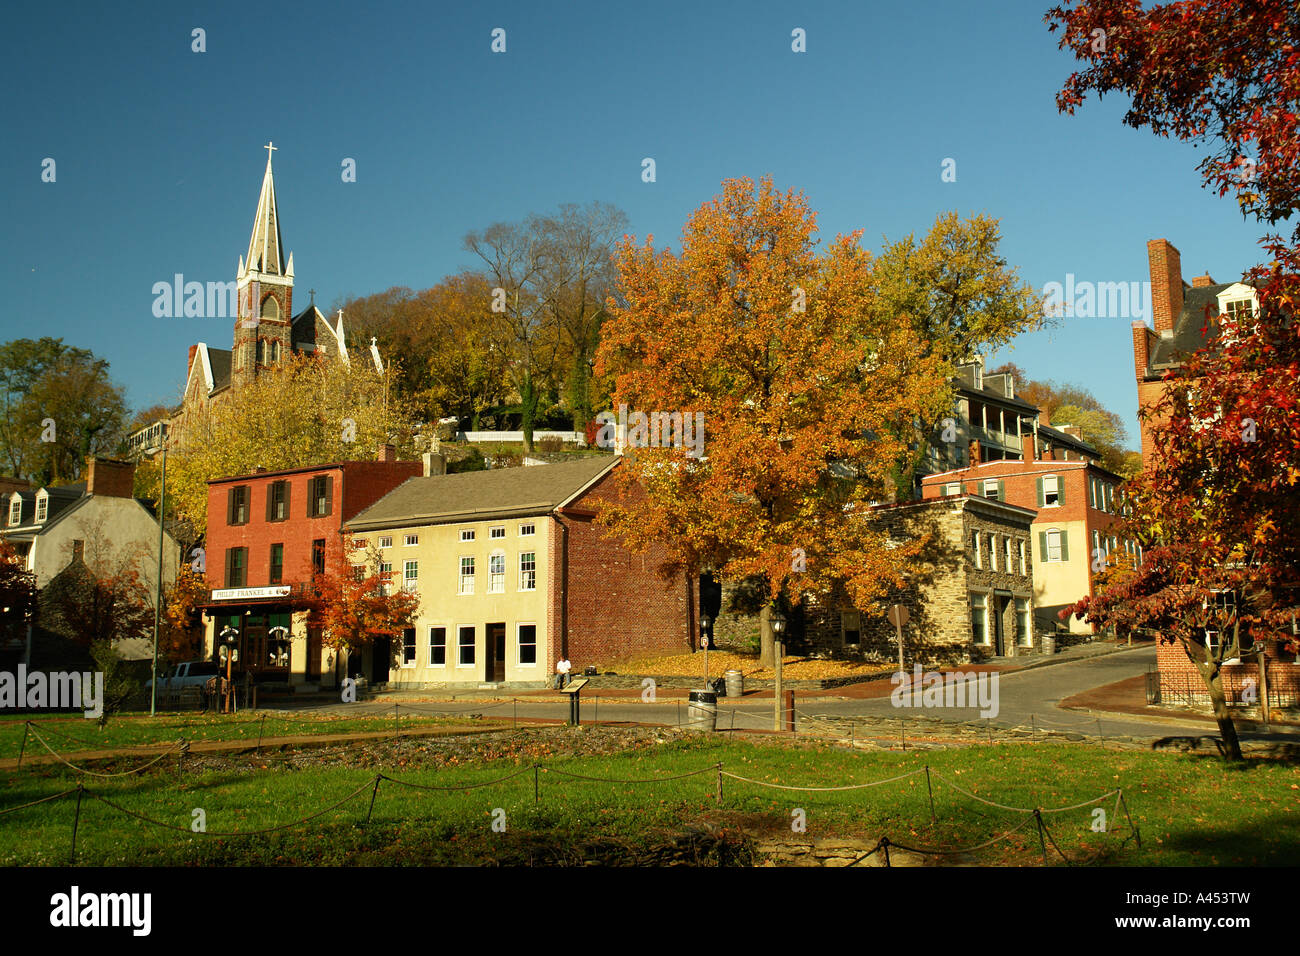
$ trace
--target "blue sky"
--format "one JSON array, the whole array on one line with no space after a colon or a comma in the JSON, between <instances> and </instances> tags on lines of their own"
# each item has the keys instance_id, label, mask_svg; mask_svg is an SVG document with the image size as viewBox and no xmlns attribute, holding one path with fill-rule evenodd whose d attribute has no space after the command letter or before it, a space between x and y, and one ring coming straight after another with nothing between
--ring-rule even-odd
<instances>
[{"instance_id":1,"label":"blue sky","mask_svg":"<svg viewBox=\"0 0 1300 956\"><path fill-rule=\"evenodd\" d=\"M1182 253L1184 279L1209 271L1218 282L1234 279L1258 260L1258 225L1244 222L1234 203L1203 190L1195 166L1205 151L1122 126L1123 100L1091 101L1073 118L1058 114L1053 97L1075 64L1046 29L1041 2L661 2L641 4L555 0L549 3L60 4L56 11L27 3L9 11L0 47L5 89L0 185L5 214L0 235L0 340L52 334L106 358L134 408L178 399L189 344L230 347L233 320L153 317L153 284L183 272L187 280L230 281L248 241L269 140L274 140L277 192L285 246L295 254L295 311L315 287L318 305L399 285L421 288L474 263L461 244L466 231L570 202L605 200L626 210L634 234L677 246L684 219L731 177L773 175L777 187L803 190L818 215L823 238L862 228L866 247L928 229L940 211L983 212L1002 219L1003 254L1036 289L1051 281L1146 282L1146 240L1167 237ZM1075 318L1019 339L991 361L1013 360L1033 376L1084 385L1127 420L1132 447L1137 443L1130 318ZM491 30L506 29L506 53L491 53ZM807 53L791 52L791 30L806 30ZM642 158L656 160L657 182L641 182ZM357 182L342 182L343 158L356 160ZM40 181L45 157L56 160L56 182ZM956 160L956 182L941 182L943 159ZM206 31L206 53L191 52L195 27Z\"/></svg>"}]
</instances>

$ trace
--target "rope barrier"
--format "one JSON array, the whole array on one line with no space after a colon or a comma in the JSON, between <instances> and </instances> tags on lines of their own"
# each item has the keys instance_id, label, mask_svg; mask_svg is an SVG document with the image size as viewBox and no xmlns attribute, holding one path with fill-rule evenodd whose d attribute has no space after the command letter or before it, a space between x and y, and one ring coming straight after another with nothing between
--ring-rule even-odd
<instances>
[{"instance_id":1,"label":"rope barrier","mask_svg":"<svg viewBox=\"0 0 1300 956\"><path fill-rule=\"evenodd\" d=\"M1033 817L1027 817L1020 825L986 842L969 848L953 849L920 848L894 842L890 844L904 850L929 855L954 855L974 852L992 845L1027 827L1033 821Z\"/></svg>"},{"instance_id":2,"label":"rope barrier","mask_svg":"<svg viewBox=\"0 0 1300 956\"><path fill-rule=\"evenodd\" d=\"M884 780L861 784L836 787L800 787L776 784L744 777L723 770L722 775L767 788L807 792L826 792L845 791L863 789L890 783L923 773L924 769L919 769Z\"/></svg>"},{"instance_id":3,"label":"rope barrier","mask_svg":"<svg viewBox=\"0 0 1300 956\"><path fill-rule=\"evenodd\" d=\"M479 784L455 787L446 787L431 785L418 784L393 778L383 774L379 774L379 779L387 780L399 785L414 789L440 791L467 791L492 786L510 780L528 772L533 768L527 767L505 777Z\"/></svg>"},{"instance_id":4,"label":"rope barrier","mask_svg":"<svg viewBox=\"0 0 1300 956\"><path fill-rule=\"evenodd\" d=\"M648 778L637 780L609 778L598 778L581 775L553 768L539 767L543 772L559 774L563 776L594 782L599 782L625 784L637 784L667 782L714 771L721 767L721 763L698 770L661 778Z\"/></svg>"},{"instance_id":5,"label":"rope barrier","mask_svg":"<svg viewBox=\"0 0 1300 956\"><path fill-rule=\"evenodd\" d=\"M180 749L183 742L179 742L160 754L153 760L141 766L128 771L109 773L103 773L76 766L54 751L38 732L32 728L31 734L56 759L70 768L84 774L104 778L120 777L138 773L152 766L171 754Z\"/></svg>"},{"instance_id":6,"label":"rope barrier","mask_svg":"<svg viewBox=\"0 0 1300 956\"><path fill-rule=\"evenodd\" d=\"M73 788L61 793L39 799L26 804L0 810L0 816L63 797L69 794L76 792L77 788Z\"/></svg>"},{"instance_id":7,"label":"rope barrier","mask_svg":"<svg viewBox=\"0 0 1300 956\"><path fill-rule=\"evenodd\" d=\"M338 802L317 812L290 822L272 827L254 830L240 831L196 831L211 836L233 837L255 835L274 832L292 827L307 822L333 810L354 798L372 785L371 780L366 783ZM116 805L111 801L89 790L84 790L86 794L119 812L159 827L186 832L195 832L188 827L165 823Z\"/></svg>"}]
</instances>

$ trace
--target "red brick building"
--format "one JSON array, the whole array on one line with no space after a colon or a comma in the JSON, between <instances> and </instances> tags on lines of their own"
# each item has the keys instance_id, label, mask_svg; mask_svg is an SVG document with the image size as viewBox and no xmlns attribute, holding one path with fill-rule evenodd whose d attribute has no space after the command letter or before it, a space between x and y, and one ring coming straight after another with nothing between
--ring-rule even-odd
<instances>
[{"instance_id":1,"label":"red brick building","mask_svg":"<svg viewBox=\"0 0 1300 956\"><path fill-rule=\"evenodd\" d=\"M968 467L925 477L922 483L923 500L968 493L1034 510L1030 539L1036 631L1053 631L1062 627L1058 612L1093 592L1093 576L1113 555L1137 557L1137 545L1118 539L1112 529L1119 519L1118 487L1123 478L1102 467L1086 453L1090 447L1076 439L1072 447L1056 447L1042 436L1061 433L1039 423L1038 438L1028 433L1023 438L1023 459L978 462ZM1071 615L1067 629L1076 634L1092 634L1093 627ZM1007 554L1003 559L1014 565L1020 556Z\"/></svg>"},{"instance_id":2,"label":"red brick building","mask_svg":"<svg viewBox=\"0 0 1300 956\"><path fill-rule=\"evenodd\" d=\"M206 574L213 586L204 609L207 617L206 654L213 655L222 630L231 626L238 632L239 666L258 680L312 686L332 683L333 657L323 650L319 630L308 625L306 605L314 575L323 571L327 561L339 560L343 551L342 525L406 480L422 473L420 462L396 461L393 446L381 446L377 462L354 461L224 478L209 482Z\"/></svg>"}]
</instances>

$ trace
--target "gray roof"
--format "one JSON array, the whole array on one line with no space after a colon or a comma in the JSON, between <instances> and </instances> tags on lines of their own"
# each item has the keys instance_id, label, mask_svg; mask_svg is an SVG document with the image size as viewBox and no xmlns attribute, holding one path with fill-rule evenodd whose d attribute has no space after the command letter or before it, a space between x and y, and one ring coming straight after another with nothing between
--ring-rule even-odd
<instances>
[{"instance_id":1,"label":"gray roof","mask_svg":"<svg viewBox=\"0 0 1300 956\"><path fill-rule=\"evenodd\" d=\"M1174 325L1172 338L1157 337L1149 358L1149 372L1158 377L1162 370L1179 365L1191 353L1204 346L1207 339L1218 333L1218 311L1217 295L1231 286L1239 281L1198 287L1185 287L1183 307Z\"/></svg>"},{"instance_id":2,"label":"gray roof","mask_svg":"<svg viewBox=\"0 0 1300 956\"><path fill-rule=\"evenodd\" d=\"M231 380L232 350L209 347L208 354L213 376L213 392L229 385Z\"/></svg>"},{"instance_id":3,"label":"gray roof","mask_svg":"<svg viewBox=\"0 0 1300 956\"><path fill-rule=\"evenodd\" d=\"M349 530L356 530L480 520L490 518L548 514L614 467L618 460L614 457L603 456L571 462L436 476L411 478L346 523Z\"/></svg>"},{"instance_id":4,"label":"gray roof","mask_svg":"<svg viewBox=\"0 0 1300 956\"><path fill-rule=\"evenodd\" d=\"M1046 434L1051 440L1054 445L1067 445L1083 451L1094 457L1099 455L1097 448L1081 438L1078 438L1058 429L1040 423L1038 427L1040 434Z\"/></svg>"}]
</instances>

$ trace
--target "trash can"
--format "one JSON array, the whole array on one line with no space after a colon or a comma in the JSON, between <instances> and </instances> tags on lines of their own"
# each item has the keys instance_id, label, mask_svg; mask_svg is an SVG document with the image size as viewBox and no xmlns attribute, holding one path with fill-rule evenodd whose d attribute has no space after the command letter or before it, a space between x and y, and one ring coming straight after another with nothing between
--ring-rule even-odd
<instances>
[{"instance_id":1,"label":"trash can","mask_svg":"<svg viewBox=\"0 0 1300 956\"><path fill-rule=\"evenodd\" d=\"M687 728L712 732L716 730L717 704L717 695L713 691L705 690L691 690L688 695Z\"/></svg>"},{"instance_id":2,"label":"trash can","mask_svg":"<svg viewBox=\"0 0 1300 956\"><path fill-rule=\"evenodd\" d=\"M1043 635L1042 642L1042 651L1043 655L1054 655L1056 648L1056 640L1053 634Z\"/></svg>"},{"instance_id":3,"label":"trash can","mask_svg":"<svg viewBox=\"0 0 1300 956\"><path fill-rule=\"evenodd\" d=\"M735 669L725 671L726 695L729 698L738 698L743 696L743 673Z\"/></svg>"}]
</instances>

